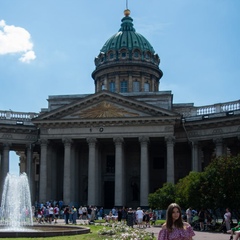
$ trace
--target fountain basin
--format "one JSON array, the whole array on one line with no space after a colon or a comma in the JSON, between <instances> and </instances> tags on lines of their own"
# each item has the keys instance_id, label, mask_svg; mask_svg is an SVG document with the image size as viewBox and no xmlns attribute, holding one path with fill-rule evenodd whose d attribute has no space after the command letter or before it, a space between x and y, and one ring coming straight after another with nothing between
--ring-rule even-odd
<instances>
[{"instance_id":1,"label":"fountain basin","mask_svg":"<svg viewBox=\"0 0 240 240\"><path fill-rule=\"evenodd\" d=\"M77 226L69 226L43 225L32 225L34 226L30 226L26 227L26 230L24 230L24 226L21 230L12 230L4 226L0 226L0 238L15 238L26 237L24 238L31 237L48 237L61 236L65 236L83 234L90 233L90 228Z\"/></svg>"}]
</instances>

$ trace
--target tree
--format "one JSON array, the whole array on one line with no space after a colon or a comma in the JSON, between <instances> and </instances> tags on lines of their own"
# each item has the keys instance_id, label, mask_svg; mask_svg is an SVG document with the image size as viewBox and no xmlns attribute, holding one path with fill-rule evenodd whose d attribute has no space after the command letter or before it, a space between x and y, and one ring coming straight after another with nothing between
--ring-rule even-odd
<instances>
[{"instance_id":1,"label":"tree","mask_svg":"<svg viewBox=\"0 0 240 240\"><path fill-rule=\"evenodd\" d=\"M148 198L149 206L154 209L167 209L168 205L173 202L175 202L176 196L175 189L175 185L171 183L165 183L162 188L160 188L154 193L149 194Z\"/></svg>"},{"instance_id":2,"label":"tree","mask_svg":"<svg viewBox=\"0 0 240 240\"><path fill-rule=\"evenodd\" d=\"M180 204L181 207L186 209L191 206L192 207L196 209L198 209L201 204L201 192L199 192L200 187L201 185L202 173L196 172L190 172L190 174L184 178L179 180L179 181L176 185L176 202Z\"/></svg>"},{"instance_id":3,"label":"tree","mask_svg":"<svg viewBox=\"0 0 240 240\"><path fill-rule=\"evenodd\" d=\"M240 155L234 157L219 157L215 159L210 163L208 167L205 168L200 191L205 202L205 206L209 208L224 208L228 207L232 209L240 209L240 193L239 189L240 175Z\"/></svg>"}]
</instances>

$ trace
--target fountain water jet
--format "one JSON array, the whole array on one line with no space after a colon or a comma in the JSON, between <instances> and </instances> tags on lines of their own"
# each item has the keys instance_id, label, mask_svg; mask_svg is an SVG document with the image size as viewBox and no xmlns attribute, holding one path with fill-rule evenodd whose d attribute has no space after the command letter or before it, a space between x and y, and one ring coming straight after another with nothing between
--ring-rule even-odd
<instances>
[{"instance_id":1,"label":"fountain water jet","mask_svg":"<svg viewBox=\"0 0 240 240\"><path fill-rule=\"evenodd\" d=\"M25 226L32 226L33 222L30 191L28 180L26 173L22 173L20 176L12 175L8 173L5 179L3 190L1 205L1 211L0 216L1 214L0 224L5 226L9 229L14 231L17 230L21 230Z\"/></svg>"},{"instance_id":2,"label":"fountain water jet","mask_svg":"<svg viewBox=\"0 0 240 240\"><path fill-rule=\"evenodd\" d=\"M41 237L64 236L90 233L90 229L77 226L65 226L57 225L59 226L47 225L33 225L33 217L31 203L30 192L28 180L26 173L24 173L19 176L12 175L8 173L5 179L3 190L0 213L0 238L9 238L32 237Z\"/></svg>"}]
</instances>

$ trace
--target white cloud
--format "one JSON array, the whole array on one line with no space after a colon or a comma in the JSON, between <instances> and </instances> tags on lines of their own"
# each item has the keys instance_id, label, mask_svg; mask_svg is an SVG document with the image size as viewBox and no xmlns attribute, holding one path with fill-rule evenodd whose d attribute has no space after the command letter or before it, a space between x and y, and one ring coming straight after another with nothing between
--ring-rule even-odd
<instances>
[{"instance_id":1,"label":"white cloud","mask_svg":"<svg viewBox=\"0 0 240 240\"><path fill-rule=\"evenodd\" d=\"M35 51L29 51L25 53L22 55L23 56L18 59L22 62L28 63L36 58L36 56L34 52Z\"/></svg>"},{"instance_id":2,"label":"white cloud","mask_svg":"<svg viewBox=\"0 0 240 240\"><path fill-rule=\"evenodd\" d=\"M33 50L33 44L31 41L31 36L29 32L23 28L14 26L15 25L6 25L5 21L4 20L0 20L0 55L10 54L15 53L19 53L23 55L18 59L23 62L28 63L36 58L35 54Z\"/></svg>"}]
</instances>

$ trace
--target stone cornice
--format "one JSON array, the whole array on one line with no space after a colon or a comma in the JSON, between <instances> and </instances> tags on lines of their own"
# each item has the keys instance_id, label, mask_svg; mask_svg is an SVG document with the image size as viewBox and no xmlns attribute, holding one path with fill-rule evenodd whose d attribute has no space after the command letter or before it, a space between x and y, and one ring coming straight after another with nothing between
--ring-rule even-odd
<instances>
[{"instance_id":1,"label":"stone cornice","mask_svg":"<svg viewBox=\"0 0 240 240\"><path fill-rule=\"evenodd\" d=\"M36 122L36 123L38 127L49 128L49 127L54 128L70 128L79 127L100 126L102 125L107 126L126 126L157 125L175 125L177 121L180 121L180 116L179 118L175 117L171 117L167 116L169 117L163 117L153 118L149 117L135 118L129 118L97 119L88 119L58 120L47 120Z\"/></svg>"}]
</instances>

